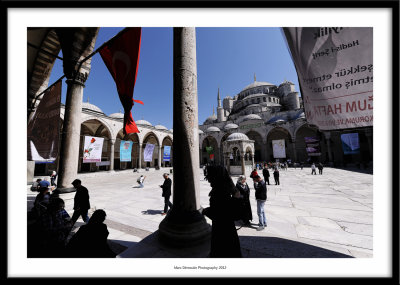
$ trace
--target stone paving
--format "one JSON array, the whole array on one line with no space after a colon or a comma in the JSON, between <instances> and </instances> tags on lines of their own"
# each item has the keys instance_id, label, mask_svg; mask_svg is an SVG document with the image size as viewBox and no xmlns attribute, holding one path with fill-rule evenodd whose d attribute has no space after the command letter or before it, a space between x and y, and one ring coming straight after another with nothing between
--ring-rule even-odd
<instances>
[{"instance_id":1,"label":"stone paving","mask_svg":"<svg viewBox=\"0 0 400 285\"><path fill-rule=\"evenodd\" d=\"M265 207L268 226L264 231L256 231L258 220L252 182L247 178L251 191L251 203L253 215L253 227L241 227L240 222L236 223L244 257L373 257L373 174L360 171L354 171L325 167L323 175L311 175L310 168L280 170L280 185L268 185L268 199ZM164 205L160 186L163 182L162 173L171 172L169 168L158 170L143 171L134 173L130 170L115 172L102 172L78 175L84 186L88 188L90 195L91 208L89 215L96 209L104 209L107 214L106 224L110 233L109 238L114 250L120 253L119 257L181 257L177 251L170 252L144 249L139 247L147 240L155 239L151 236L157 232L159 224L165 218L161 214ZM204 208L210 204L208 194L211 188L200 170L200 203ZM59 195L65 202L67 211L72 217L74 192ZM137 188L136 178L142 173L146 176L144 188ZM28 210L37 192L31 192L28 186ZM79 217L75 230L84 222ZM204 258L208 254L207 250L202 249ZM238 177L232 177L235 184ZM211 222L207 217L207 221L211 226ZM170 178L174 179L173 173Z\"/></svg>"}]
</instances>

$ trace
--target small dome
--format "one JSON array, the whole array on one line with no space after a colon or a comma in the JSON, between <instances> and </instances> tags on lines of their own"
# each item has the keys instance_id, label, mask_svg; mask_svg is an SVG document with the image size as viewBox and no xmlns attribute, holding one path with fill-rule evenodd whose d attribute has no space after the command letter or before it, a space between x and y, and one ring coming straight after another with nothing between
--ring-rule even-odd
<instances>
[{"instance_id":1,"label":"small dome","mask_svg":"<svg viewBox=\"0 0 400 285\"><path fill-rule=\"evenodd\" d=\"M156 125L155 128L161 130L168 130L165 126L161 125Z\"/></svg>"},{"instance_id":2,"label":"small dome","mask_svg":"<svg viewBox=\"0 0 400 285\"><path fill-rule=\"evenodd\" d=\"M238 127L239 126L233 123L228 123L230 124L225 125L224 130L226 130L237 129Z\"/></svg>"},{"instance_id":3,"label":"small dome","mask_svg":"<svg viewBox=\"0 0 400 285\"><path fill-rule=\"evenodd\" d=\"M227 141L244 140L249 140L248 136L242 133L234 133L230 135L229 135L226 140Z\"/></svg>"},{"instance_id":4,"label":"small dome","mask_svg":"<svg viewBox=\"0 0 400 285\"><path fill-rule=\"evenodd\" d=\"M112 113L114 114L110 114L109 117L120 119L123 119L124 118L124 114L122 113Z\"/></svg>"},{"instance_id":5,"label":"small dome","mask_svg":"<svg viewBox=\"0 0 400 285\"><path fill-rule=\"evenodd\" d=\"M136 124L141 125L146 125L151 126L153 125L149 122L145 120L138 120L137 122L136 120Z\"/></svg>"},{"instance_id":6,"label":"small dome","mask_svg":"<svg viewBox=\"0 0 400 285\"><path fill-rule=\"evenodd\" d=\"M220 129L217 127L213 126L211 127L210 127L205 131L210 132L220 132Z\"/></svg>"},{"instance_id":7,"label":"small dome","mask_svg":"<svg viewBox=\"0 0 400 285\"><path fill-rule=\"evenodd\" d=\"M204 121L204 124L208 124L213 123L217 120L217 116L214 114L213 114Z\"/></svg>"},{"instance_id":8,"label":"small dome","mask_svg":"<svg viewBox=\"0 0 400 285\"><path fill-rule=\"evenodd\" d=\"M82 109L86 109L97 112L102 113L104 114L102 110L98 107L94 105L87 102L83 102L82 105Z\"/></svg>"},{"instance_id":9,"label":"small dome","mask_svg":"<svg viewBox=\"0 0 400 285\"><path fill-rule=\"evenodd\" d=\"M168 130L171 132L173 132L173 129Z\"/></svg>"},{"instance_id":10,"label":"small dome","mask_svg":"<svg viewBox=\"0 0 400 285\"><path fill-rule=\"evenodd\" d=\"M204 133L200 128L198 131L199 134L203 134Z\"/></svg>"},{"instance_id":11,"label":"small dome","mask_svg":"<svg viewBox=\"0 0 400 285\"><path fill-rule=\"evenodd\" d=\"M250 114L245 116L244 116L242 120L242 122L250 120L262 120L262 118L258 115L254 114Z\"/></svg>"}]
</instances>

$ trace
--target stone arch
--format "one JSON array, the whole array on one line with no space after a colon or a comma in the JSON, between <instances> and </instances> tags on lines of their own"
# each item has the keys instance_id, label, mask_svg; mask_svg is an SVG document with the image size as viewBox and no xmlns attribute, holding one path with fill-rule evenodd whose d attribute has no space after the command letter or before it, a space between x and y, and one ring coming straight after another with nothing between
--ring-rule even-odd
<instances>
[{"instance_id":1,"label":"stone arch","mask_svg":"<svg viewBox=\"0 0 400 285\"><path fill-rule=\"evenodd\" d=\"M317 137L320 141L320 148L322 148L323 144L322 143L323 138L322 133L321 133L315 128L311 127L306 123L298 127L295 132L296 136L295 135L296 140L295 140L297 159L300 162L304 162L304 163L308 161L319 162L325 156L321 149L321 155L319 156L309 156L306 150L305 136L306 137Z\"/></svg>"},{"instance_id":2,"label":"stone arch","mask_svg":"<svg viewBox=\"0 0 400 285\"><path fill-rule=\"evenodd\" d=\"M256 163L265 160L265 146L264 146L262 137L260 133L256 131L252 130L246 133L246 134L250 140L254 140L254 160Z\"/></svg>"},{"instance_id":3,"label":"stone arch","mask_svg":"<svg viewBox=\"0 0 400 285\"><path fill-rule=\"evenodd\" d=\"M172 166L173 152L173 142L172 138L168 135L163 138L162 142L161 146L162 145L161 153L163 156L164 151L164 147L166 146L170 146L170 160L168 161L164 161L164 157L162 157L162 166L166 167L170 167Z\"/></svg>"},{"instance_id":4,"label":"stone arch","mask_svg":"<svg viewBox=\"0 0 400 285\"><path fill-rule=\"evenodd\" d=\"M158 165L159 159L159 154L160 148L159 150L160 142L159 138L154 132L150 131L144 135L142 145L142 150L140 155L141 157L141 168L152 167L154 167ZM154 146L153 155L152 153L151 161L144 161L144 151L146 147L147 144L153 144Z\"/></svg>"},{"instance_id":5,"label":"stone arch","mask_svg":"<svg viewBox=\"0 0 400 285\"><path fill-rule=\"evenodd\" d=\"M110 161L111 157L111 145L110 141L112 138L110 130L103 120L93 117L88 117L81 122L80 138L79 155L79 159L78 172L89 172L109 170L109 165L100 166L96 166L96 163L83 163L83 154L86 136L91 136L103 138L103 146L102 150L101 161Z\"/></svg>"},{"instance_id":6,"label":"stone arch","mask_svg":"<svg viewBox=\"0 0 400 285\"><path fill-rule=\"evenodd\" d=\"M290 131L285 128L281 127L275 127L268 132L267 137L267 161L275 161L276 158L274 157L272 143L273 140L277 140L284 139L285 143L285 149L286 157L284 158L279 158L281 162L287 159L291 159L293 160L294 155L293 150L290 146L292 145L292 136L290 132Z\"/></svg>"},{"instance_id":7,"label":"stone arch","mask_svg":"<svg viewBox=\"0 0 400 285\"><path fill-rule=\"evenodd\" d=\"M211 163L219 164L220 163L219 150L218 139L213 136L209 135L204 138L202 142L201 155L201 162L202 164ZM206 147L212 147L213 149L214 159L212 160L207 152Z\"/></svg>"}]
</instances>

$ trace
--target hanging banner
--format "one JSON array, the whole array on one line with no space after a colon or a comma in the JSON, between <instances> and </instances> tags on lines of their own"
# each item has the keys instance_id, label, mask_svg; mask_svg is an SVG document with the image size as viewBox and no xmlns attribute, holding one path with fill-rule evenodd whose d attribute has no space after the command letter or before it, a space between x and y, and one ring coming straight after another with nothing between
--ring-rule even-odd
<instances>
[{"instance_id":1,"label":"hanging banner","mask_svg":"<svg viewBox=\"0 0 400 285\"><path fill-rule=\"evenodd\" d=\"M306 146L306 151L309 157L310 156L319 156L321 155L320 140L318 137L304 137L305 142Z\"/></svg>"},{"instance_id":2,"label":"hanging banner","mask_svg":"<svg viewBox=\"0 0 400 285\"><path fill-rule=\"evenodd\" d=\"M213 152L213 147L212 146L208 147L206 145L206 151L208 154L212 154Z\"/></svg>"},{"instance_id":3,"label":"hanging banner","mask_svg":"<svg viewBox=\"0 0 400 285\"><path fill-rule=\"evenodd\" d=\"M155 145L151 144L146 144L146 146L144 152L144 161L148 162L151 161L152 161L153 153Z\"/></svg>"},{"instance_id":4,"label":"hanging banner","mask_svg":"<svg viewBox=\"0 0 400 285\"><path fill-rule=\"evenodd\" d=\"M84 146L83 159L83 163L85 163L100 162L101 160L103 144L104 138L95 137L89 136L85 136Z\"/></svg>"},{"instance_id":5,"label":"hanging banner","mask_svg":"<svg viewBox=\"0 0 400 285\"><path fill-rule=\"evenodd\" d=\"M209 154L210 160L214 160L214 154L210 154L210 156Z\"/></svg>"},{"instance_id":6,"label":"hanging banner","mask_svg":"<svg viewBox=\"0 0 400 285\"><path fill-rule=\"evenodd\" d=\"M27 160L42 163L51 163L55 161L58 155L59 136L60 126L59 128L60 114L61 92L62 81L60 80L45 92L36 109L34 114L28 124L27 131Z\"/></svg>"},{"instance_id":7,"label":"hanging banner","mask_svg":"<svg viewBox=\"0 0 400 285\"><path fill-rule=\"evenodd\" d=\"M274 158L286 158L285 147L285 140L283 139L279 139L281 140L272 140L273 154Z\"/></svg>"},{"instance_id":8,"label":"hanging banner","mask_svg":"<svg viewBox=\"0 0 400 285\"><path fill-rule=\"evenodd\" d=\"M129 141L121 140L120 147L120 161L123 162L130 162L131 160L132 146L133 142L131 141Z\"/></svg>"},{"instance_id":9,"label":"hanging banner","mask_svg":"<svg viewBox=\"0 0 400 285\"><path fill-rule=\"evenodd\" d=\"M359 27L349 28L335 27L323 28L319 27L301 28L290 27L283 29L297 72L307 121L322 130L344 129L369 126L373 126L373 29L368 27Z\"/></svg>"},{"instance_id":10,"label":"hanging banner","mask_svg":"<svg viewBox=\"0 0 400 285\"><path fill-rule=\"evenodd\" d=\"M345 134L342 134L341 136L342 146L344 154L344 155L359 154L360 152L360 147L358 133L349 133Z\"/></svg>"},{"instance_id":11,"label":"hanging banner","mask_svg":"<svg viewBox=\"0 0 400 285\"><path fill-rule=\"evenodd\" d=\"M163 160L166 161L170 161L170 156L171 146L164 146Z\"/></svg>"}]
</instances>

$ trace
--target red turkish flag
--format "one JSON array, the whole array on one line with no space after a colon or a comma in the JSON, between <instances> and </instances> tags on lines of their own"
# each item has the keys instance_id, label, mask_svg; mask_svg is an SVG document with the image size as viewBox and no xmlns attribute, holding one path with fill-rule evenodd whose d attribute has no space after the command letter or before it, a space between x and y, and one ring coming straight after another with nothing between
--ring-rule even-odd
<instances>
[{"instance_id":1,"label":"red turkish flag","mask_svg":"<svg viewBox=\"0 0 400 285\"><path fill-rule=\"evenodd\" d=\"M120 100L124 109L124 134L135 133L140 133L133 119L131 110L135 102L142 104L144 103L142 101L133 99L133 94L139 63L141 39L141 27L137 27L133 28L127 28L118 35L103 47L99 52L104 62L111 74L116 84Z\"/></svg>"}]
</instances>

